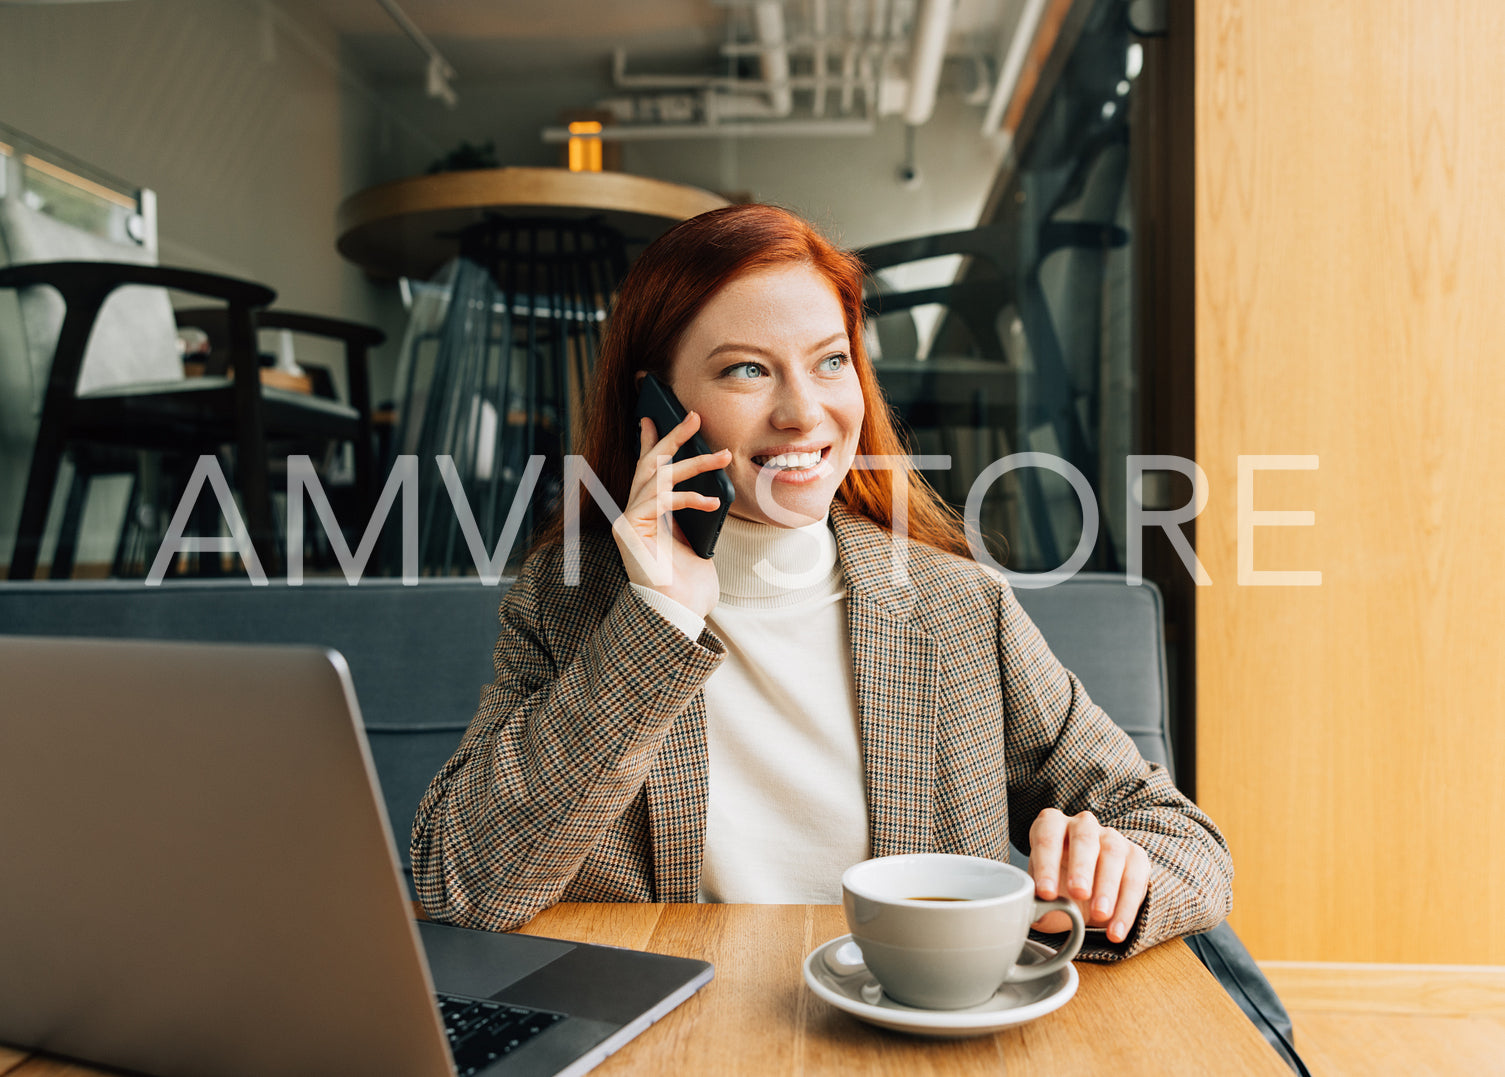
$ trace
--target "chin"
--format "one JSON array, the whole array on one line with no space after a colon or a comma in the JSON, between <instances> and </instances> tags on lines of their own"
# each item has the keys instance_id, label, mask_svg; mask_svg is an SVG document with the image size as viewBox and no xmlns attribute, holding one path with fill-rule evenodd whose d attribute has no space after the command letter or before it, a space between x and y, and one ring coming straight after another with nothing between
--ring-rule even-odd
<instances>
[{"instance_id":1,"label":"chin","mask_svg":"<svg viewBox=\"0 0 1505 1077\"><path fill-rule=\"evenodd\" d=\"M777 498L775 503L779 512L779 518L775 519L758 506L753 496L748 496L746 500L739 494L730 511L731 515L757 523L778 527L792 528L819 522L826 517L832 500L832 496L820 497ZM798 521L792 520L793 516L801 517Z\"/></svg>"}]
</instances>

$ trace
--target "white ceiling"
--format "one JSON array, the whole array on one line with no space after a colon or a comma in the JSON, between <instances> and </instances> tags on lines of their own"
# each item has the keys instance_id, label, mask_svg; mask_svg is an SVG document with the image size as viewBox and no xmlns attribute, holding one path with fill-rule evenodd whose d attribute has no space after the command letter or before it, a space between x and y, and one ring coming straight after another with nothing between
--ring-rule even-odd
<instances>
[{"instance_id":1,"label":"white ceiling","mask_svg":"<svg viewBox=\"0 0 1505 1077\"><path fill-rule=\"evenodd\" d=\"M733 5L705 0L397 0L402 9L443 54L457 72L458 84L503 81L536 74L591 76L608 72L612 50L621 45L631 51L635 69L639 60L651 61L655 69L704 70L716 62L716 49L725 39L728 16L735 17ZM346 58L377 82L421 79L426 59L376 0L303 0L306 9L331 25L341 36ZM1000 26L1015 13L1023 0L958 0L952 24L952 51L997 53ZM826 0L833 25L843 18L847 0ZM802 0L806 8L817 0ZM790 0L791 9L802 1Z\"/></svg>"},{"instance_id":2,"label":"white ceiling","mask_svg":"<svg viewBox=\"0 0 1505 1077\"><path fill-rule=\"evenodd\" d=\"M583 74L608 71L612 49L620 44L661 57L691 57L701 63L715 55L726 10L703 0L468 0L399 0L400 6L454 67L460 84L511 79L538 73ZM426 59L376 0L306 0L308 7L321 14L341 34L347 57L376 81L420 78Z\"/></svg>"},{"instance_id":3,"label":"white ceiling","mask_svg":"<svg viewBox=\"0 0 1505 1077\"><path fill-rule=\"evenodd\" d=\"M400 6L429 37L534 38L570 37L591 27L601 32L627 33L697 24L718 26L725 7L703 0L475 0L400 0ZM339 30L348 33L391 33L397 31L392 19L375 0L305 0Z\"/></svg>"}]
</instances>

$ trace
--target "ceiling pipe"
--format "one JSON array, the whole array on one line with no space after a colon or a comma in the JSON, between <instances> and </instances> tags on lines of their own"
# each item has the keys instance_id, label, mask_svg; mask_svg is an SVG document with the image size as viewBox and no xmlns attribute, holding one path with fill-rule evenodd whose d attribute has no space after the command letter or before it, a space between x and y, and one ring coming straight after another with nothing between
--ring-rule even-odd
<instances>
[{"instance_id":1,"label":"ceiling pipe","mask_svg":"<svg viewBox=\"0 0 1505 1077\"><path fill-rule=\"evenodd\" d=\"M712 137L788 137L793 136L824 137L869 136L876 132L876 123L871 119L836 119L829 118L723 123L643 124L633 125L607 124L597 137L605 141L655 141ZM571 136L567 128L545 128L542 132L542 140L549 143L567 142Z\"/></svg>"},{"instance_id":2,"label":"ceiling pipe","mask_svg":"<svg viewBox=\"0 0 1505 1077\"><path fill-rule=\"evenodd\" d=\"M865 46L859 58L859 77L873 87L876 95L876 84L883 74L883 61L888 40L892 33L889 16L890 0L871 0L872 6L869 13Z\"/></svg>"},{"instance_id":3,"label":"ceiling pipe","mask_svg":"<svg viewBox=\"0 0 1505 1077\"><path fill-rule=\"evenodd\" d=\"M898 0L877 0L879 39L873 53L873 74L875 95L879 90L879 83L893 71L893 62L902 39L900 31L904 12Z\"/></svg>"},{"instance_id":4,"label":"ceiling pipe","mask_svg":"<svg viewBox=\"0 0 1505 1077\"><path fill-rule=\"evenodd\" d=\"M840 105L840 109L843 114L848 114L852 111L858 72L859 42L866 20L863 0L847 0L846 27L848 43L843 53L841 72L842 83Z\"/></svg>"},{"instance_id":5,"label":"ceiling pipe","mask_svg":"<svg viewBox=\"0 0 1505 1077\"><path fill-rule=\"evenodd\" d=\"M1049 0L1027 0L1014 29L981 128L984 136L992 136L999 133L1006 109L1016 89L1026 60Z\"/></svg>"},{"instance_id":6,"label":"ceiling pipe","mask_svg":"<svg viewBox=\"0 0 1505 1077\"><path fill-rule=\"evenodd\" d=\"M734 91L769 93L774 87L758 79L739 78L730 76L681 75L627 75L625 80L617 83L620 88L638 90L682 91L687 92L709 88ZM793 89L815 89L817 82L815 75L790 75L784 84ZM763 107L772 108L766 100Z\"/></svg>"},{"instance_id":7,"label":"ceiling pipe","mask_svg":"<svg viewBox=\"0 0 1505 1077\"><path fill-rule=\"evenodd\" d=\"M812 0L810 33L791 37L786 24L786 0L718 0L722 3L751 9L753 39L721 46L723 56L759 56L758 76L628 74L626 49L613 50L612 74L615 86L630 91L679 91L685 101L691 93L700 101L701 123L690 123L664 112L655 122L632 124L639 111L631 99L610 105L621 120L605 138L693 137L718 133L752 134L760 121L766 134L813 133L851 134L868 131L879 116L903 115L911 127L932 119L957 0ZM823 128L831 98L839 89L841 114L851 116L859 91L864 99L863 119ZM791 75L793 54L808 51L813 54L809 74ZM811 91L810 116L795 118L795 91ZM833 46L841 69L833 72L829 62ZM833 19L844 21L844 29L831 34ZM840 4L845 13L831 13L828 4ZM730 130L738 121L748 121L740 131ZM643 132L621 133L630 125ZM548 141L564 137L551 130Z\"/></svg>"},{"instance_id":8,"label":"ceiling pipe","mask_svg":"<svg viewBox=\"0 0 1505 1077\"><path fill-rule=\"evenodd\" d=\"M783 4L778 0L763 0L754 6L754 21L757 38L763 49L760 60L760 68L763 82L769 86L769 102L774 116L787 117L793 110L793 96L788 84L790 73L789 53L785 43L786 34Z\"/></svg>"},{"instance_id":9,"label":"ceiling pipe","mask_svg":"<svg viewBox=\"0 0 1505 1077\"><path fill-rule=\"evenodd\" d=\"M905 124L916 126L926 123L932 116L937 95L955 0L921 0L917 15L909 69L908 99L903 116Z\"/></svg>"},{"instance_id":10,"label":"ceiling pipe","mask_svg":"<svg viewBox=\"0 0 1505 1077\"><path fill-rule=\"evenodd\" d=\"M754 25L761 77L756 81L724 77L633 75L626 74L626 50L618 47L613 54L613 81L617 87L642 89L699 88L707 90L704 103L708 120L713 124L722 119L783 119L793 114L793 85L816 85L818 77L792 79L782 0L759 0L753 6ZM731 91L724 93L710 93L711 88Z\"/></svg>"},{"instance_id":11,"label":"ceiling pipe","mask_svg":"<svg viewBox=\"0 0 1505 1077\"><path fill-rule=\"evenodd\" d=\"M823 117L825 112L827 89L827 0L814 0L812 29L815 39L814 72L816 83L813 96L812 111L815 118Z\"/></svg>"}]
</instances>

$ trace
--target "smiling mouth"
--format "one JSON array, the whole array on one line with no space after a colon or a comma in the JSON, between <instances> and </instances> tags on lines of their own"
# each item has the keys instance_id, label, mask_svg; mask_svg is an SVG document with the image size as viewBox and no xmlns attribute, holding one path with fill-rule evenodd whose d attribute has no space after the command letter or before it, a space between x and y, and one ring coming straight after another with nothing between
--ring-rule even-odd
<instances>
[{"instance_id":1,"label":"smiling mouth","mask_svg":"<svg viewBox=\"0 0 1505 1077\"><path fill-rule=\"evenodd\" d=\"M806 453L784 453L773 456L754 456L749 459L757 466L780 471L804 471L816 467L825 457L829 450L829 447Z\"/></svg>"}]
</instances>

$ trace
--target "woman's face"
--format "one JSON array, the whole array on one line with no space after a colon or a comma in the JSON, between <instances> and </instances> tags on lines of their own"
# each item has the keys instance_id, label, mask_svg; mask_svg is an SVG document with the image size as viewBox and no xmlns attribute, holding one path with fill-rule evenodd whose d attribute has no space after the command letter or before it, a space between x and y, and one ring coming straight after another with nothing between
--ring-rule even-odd
<instances>
[{"instance_id":1,"label":"woman's face","mask_svg":"<svg viewBox=\"0 0 1505 1077\"><path fill-rule=\"evenodd\" d=\"M749 520L779 526L798 526L824 519L836 490L851 467L864 415L864 399L852 362L842 307L831 284L810 265L792 264L747 274L726 284L688 326L671 361L667 380L684 406L702 416L701 434L713 450L728 448L733 456L726 469L737 493L730 514Z\"/></svg>"}]
</instances>

